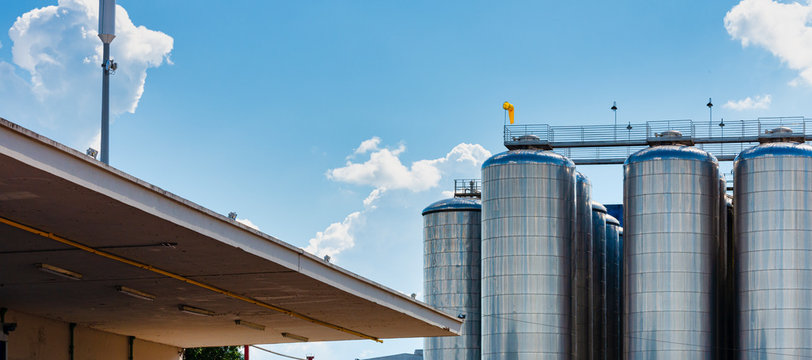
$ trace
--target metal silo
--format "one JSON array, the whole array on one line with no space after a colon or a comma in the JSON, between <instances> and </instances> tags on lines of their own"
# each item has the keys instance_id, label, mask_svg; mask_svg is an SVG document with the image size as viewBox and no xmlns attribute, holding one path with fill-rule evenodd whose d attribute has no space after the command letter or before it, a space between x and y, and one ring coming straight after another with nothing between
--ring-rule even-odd
<instances>
[{"instance_id":1,"label":"metal silo","mask_svg":"<svg viewBox=\"0 0 812 360\"><path fill-rule=\"evenodd\" d=\"M480 360L480 314L481 208L479 199L473 198L456 197L435 202L424 209L422 213L424 220L424 287L426 303L437 308L464 318L460 336L425 338L424 343L424 357L429 360L453 359Z\"/></svg>"},{"instance_id":2,"label":"metal silo","mask_svg":"<svg viewBox=\"0 0 812 360\"><path fill-rule=\"evenodd\" d=\"M623 354L623 346L624 342L623 331L623 318L624 300L623 296L624 286L624 253L624 227L618 227L618 239L619 263L618 274L620 283L619 304L618 325L619 329L618 338L619 343L618 348L619 359L624 359Z\"/></svg>"},{"instance_id":3,"label":"metal silo","mask_svg":"<svg viewBox=\"0 0 812 360\"><path fill-rule=\"evenodd\" d=\"M732 234L728 230L730 224L729 211L729 206L732 206L731 199L726 196L727 182L723 174L720 174L719 182L720 192L720 203L718 219L718 229L716 275L717 294L716 315L717 338L716 342L717 350L717 358L722 360L733 359L734 342L731 340L736 336L732 331L733 323L732 319L736 317L735 306L735 292L733 276Z\"/></svg>"},{"instance_id":4,"label":"metal silo","mask_svg":"<svg viewBox=\"0 0 812 360\"><path fill-rule=\"evenodd\" d=\"M572 263L574 271L573 282L573 326L573 348L574 358L580 360L590 360L591 350L589 339L589 319L590 315L589 286L589 266L591 259L592 223L591 190L591 185L587 177L577 171L576 176L576 233L573 251L573 259Z\"/></svg>"},{"instance_id":5,"label":"metal silo","mask_svg":"<svg viewBox=\"0 0 812 360\"><path fill-rule=\"evenodd\" d=\"M606 217L607 215L606 208L601 204L592 200L592 239L590 269L590 324L591 328L590 339L592 347L592 360L606 359L606 328L607 324L606 313Z\"/></svg>"},{"instance_id":6,"label":"metal silo","mask_svg":"<svg viewBox=\"0 0 812 360\"><path fill-rule=\"evenodd\" d=\"M569 159L551 152L532 149L520 149L497 154L485 161L482 167L483 182L482 223L482 359L533 359L541 357L549 359L568 359L572 357L571 308L572 284L571 251L575 233L575 166Z\"/></svg>"},{"instance_id":7,"label":"metal silo","mask_svg":"<svg viewBox=\"0 0 812 360\"><path fill-rule=\"evenodd\" d=\"M719 204L719 172L716 158L702 149L675 144L655 146L633 153L624 163L624 182L623 317L623 359L711 359L714 355L715 292L714 265L716 260L717 224ZM663 136L664 141L681 139L679 132L666 132Z\"/></svg>"},{"instance_id":8,"label":"metal silo","mask_svg":"<svg viewBox=\"0 0 812 360\"><path fill-rule=\"evenodd\" d=\"M812 149L809 145L789 142L765 143L740 153L734 162L735 242L737 289L739 307L738 327L739 359L779 359L812 358ZM773 134L780 135L783 129L776 129Z\"/></svg>"},{"instance_id":9,"label":"metal silo","mask_svg":"<svg viewBox=\"0 0 812 360\"><path fill-rule=\"evenodd\" d=\"M621 359L620 351L622 344L620 343L621 337L620 319L622 314L622 309L620 308L621 290L620 268L621 264L619 243L619 236L620 224L618 220L610 215L606 215L606 313L605 317L606 319L606 359L615 360Z\"/></svg>"}]
</instances>

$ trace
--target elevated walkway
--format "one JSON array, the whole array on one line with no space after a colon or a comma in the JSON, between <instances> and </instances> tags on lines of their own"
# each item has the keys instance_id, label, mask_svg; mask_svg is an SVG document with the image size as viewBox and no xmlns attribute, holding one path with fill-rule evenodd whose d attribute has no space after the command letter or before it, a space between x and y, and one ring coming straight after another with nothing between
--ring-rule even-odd
<instances>
[{"instance_id":1,"label":"elevated walkway","mask_svg":"<svg viewBox=\"0 0 812 360\"><path fill-rule=\"evenodd\" d=\"M766 138L784 138L795 141L811 141L812 137L806 130L812 128L812 119L801 116L793 117L766 117L753 120L742 120L718 122L686 120L663 120L612 125L554 126L545 124L509 125L504 126L504 145L509 149L516 149L530 146L538 148L550 149L569 158L579 165L612 164L622 164L629 155L644 148L664 142L663 133L677 131L681 134L677 138L679 142L696 146L715 155L719 161L732 161L739 152L756 145ZM772 132L779 127L787 128L790 132ZM672 142L676 139L670 136L666 142Z\"/></svg>"}]
</instances>

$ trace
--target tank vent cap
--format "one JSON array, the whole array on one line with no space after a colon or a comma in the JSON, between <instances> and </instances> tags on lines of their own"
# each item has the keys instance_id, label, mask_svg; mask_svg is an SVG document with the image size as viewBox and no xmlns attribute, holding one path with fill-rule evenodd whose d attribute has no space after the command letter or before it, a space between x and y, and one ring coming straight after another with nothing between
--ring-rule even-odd
<instances>
[{"instance_id":1,"label":"tank vent cap","mask_svg":"<svg viewBox=\"0 0 812 360\"><path fill-rule=\"evenodd\" d=\"M667 130L660 133L655 133L654 138L648 137L648 143L650 146L667 145L686 145L691 146L695 144L690 136L684 136L680 131L676 130Z\"/></svg>"},{"instance_id":2,"label":"tank vent cap","mask_svg":"<svg viewBox=\"0 0 812 360\"><path fill-rule=\"evenodd\" d=\"M536 135L529 134L527 135L523 135L516 138L516 140L521 141L538 141L542 140Z\"/></svg>"},{"instance_id":3,"label":"tank vent cap","mask_svg":"<svg viewBox=\"0 0 812 360\"><path fill-rule=\"evenodd\" d=\"M668 130L658 134L655 134L655 136L665 138L681 138L683 134L679 131L675 130Z\"/></svg>"},{"instance_id":4,"label":"tank vent cap","mask_svg":"<svg viewBox=\"0 0 812 360\"><path fill-rule=\"evenodd\" d=\"M791 129L787 127L781 126L770 130L766 130L765 133L768 134L782 134L791 133L793 132L792 129Z\"/></svg>"},{"instance_id":5,"label":"tank vent cap","mask_svg":"<svg viewBox=\"0 0 812 360\"><path fill-rule=\"evenodd\" d=\"M552 148L547 141L542 140L539 136L532 134L524 134L526 135L516 136L511 138L510 141L505 141L505 145L509 150L526 149L552 150Z\"/></svg>"},{"instance_id":6,"label":"tank vent cap","mask_svg":"<svg viewBox=\"0 0 812 360\"><path fill-rule=\"evenodd\" d=\"M797 132L799 133L794 132L791 128L784 126L780 126L773 129L765 130L764 134L759 136L759 142L762 143L787 142L796 142L801 143L805 141L803 133Z\"/></svg>"}]
</instances>

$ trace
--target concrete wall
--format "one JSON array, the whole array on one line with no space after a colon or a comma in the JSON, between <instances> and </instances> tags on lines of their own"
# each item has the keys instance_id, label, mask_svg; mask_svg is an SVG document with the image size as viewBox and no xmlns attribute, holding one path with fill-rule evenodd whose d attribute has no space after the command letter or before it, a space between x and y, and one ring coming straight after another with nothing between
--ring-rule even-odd
<instances>
[{"instance_id":1,"label":"concrete wall","mask_svg":"<svg viewBox=\"0 0 812 360\"><path fill-rule=\"evenodd\" d=\"M69 360L69 354L70 332L68 323L25 314L9 310L6 316L6 322L17 322L17 329L8 335L8 350L9 360ZM80 326L76 326L74 334L74 360L128 360L128 337ZM134 360L179 360L181 349L176 347L142 340L134 339Z\"/></svg>"}]
</instances>

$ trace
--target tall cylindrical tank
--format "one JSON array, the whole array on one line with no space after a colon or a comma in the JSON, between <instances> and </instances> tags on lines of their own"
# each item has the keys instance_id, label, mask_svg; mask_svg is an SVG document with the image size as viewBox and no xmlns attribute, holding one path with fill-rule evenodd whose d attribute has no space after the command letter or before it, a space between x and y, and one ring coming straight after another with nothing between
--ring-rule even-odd
<instances>
[{"instance_id":1,"label":"tall cylindrical tank","mask_svg":"<svg viewBox=\"0 0 812 360\"><path fill-rule=\"evenodd\" d=\"M725 196L726 213L725 226L725 238L727 250L727 256L726 260L728 275L727 294L728 307L724 313L728 317L726 323L727 328L723 329L724 333L722 336L726 336L728 349L725 354L721 359L724 360L729 359L733 360L738 359L734 350L739 348L738 335L738 316L739 312L738 293L738 283L735 268L736 264L736 260L735 248L736 250L735 226L734 215L735 217L734 205L732 196Z\"/></svg>"},{"instance_id":2,"label":"tall cylindrical tank","mask_svg":"<svg viewBox=\"0 0 812 360\"><path fill-rule=\"evenodd\" d=\"M622 313L620 306L621 292L620 265L621 266L619 243L620 222L611 215L606 215L606 221L606 307L606 354L605 358L611 360L618 360L622 358L620 351L622 344L620 343L622 330L620 327L620 320Z\"/></svg>"},{"instance_id":3,"label":"tall cylindrical tank","mask_svg":"<svg viewBox=\"0 0 812 360\"><path fill-rule=\"evenodd\" d=\"M737 316L734 305L736 295L733 284L733 269L731 245L728 229L728 207L730 200L725 195L727 191L727 181L723 174L720 174L719 182L720 192L720 202L718 220L718 238L717 243L716 282L717 287L716 320L716 347L717 353L716 358L722 360L733 359L733 343L732 338L736 335L731 333L732 323L731 319Z\"/></svg>"},{"instance_id":4,"label":"tall cylindrical tank","mask_svg":"<svg viewBox=\"0 0 812 360\"><path fill-rule=\"evenodd\" d=\"M591 315L590 320L591 331L590 336L590 341L592 345L592 360L606 359L606 328L607 324L606 313L606 224L607 211L605 207L600 203L592 201L592 245L590 251L591 256L590 267L590 311Z\"/></svg>"},{"instance_id":5,"label":"tall cylindrical tank","mask_svg":"<svg viewBox=\"0 0 812 360\"><path fill-rule=\"evenodd\" d=\"M619 271L620 287L619 308L618 329L619 333L618 337L619 343L618 347L619 359L624 359L623 354L623 346L624 342L623 331L623 317L624 301L623 297L624 287L624 252L624 228L619 226L618 231Z\"/></svg>"},{"instance_id":6,"label":"tall cylindrical tank","mask_svg":"<svg viewBox=\"0 0 812 360\"><path fill-rule=\"evenodd\" d=\"M624 163L624 194L623 307L624 359L711 359L714 355L715 291L714 266L716 259L717 225L719 202L719 177L718 162L714 156L695 147L672 144L656 146L633 153Z\"/></svg>"},{"instance_id":7,"label":"tall cylindrical tank","mask_svg":"<svg viewBox=\"0 0 812 360\"><path fill-rule=\"evenodd\" d=\"M424 290L426 303L437 308L464 318L460 336L425 338L424 343L424 359L435 360L454 359L477 360L481 358L480 328L481 274L480 270L481 256L481 205L479 199L471 198L452 198L433 203L424 209L422 213L424 220Z\"/></svg>"},{"instance_id":8,"label":"tall cylindrical tank","mask_svg":"<svg viewBox=\"0 0 812 360\"><path fill-rule=\"evenodd\" d=\"M576 233L573 251L573 259L572 263L574 271L573 282L573 332L573 348L574 358L578 360L589 360L591 355L591 349L589 341L589 321L590 313L589 288L589 272L591 257L592 225L591 184L586 176L577 171L576 176Z\"/></svg>"},{"instance_id":9,"label":"tall cylindrical tank","mask_svg":"<svg viewBox=\"0 0 812 360\"><path fill-rule=\"evenodd\" d=\"M769 359L812 358L812 146L797 143L780 142L762 144L740 153L734 162L735 240L737 291L739 306L738 341L739 359Z\"/></svg>"},{"instance_id":10,"label":"tall cylindrical tank","mask_svg":"<svg viewBox=\"0 0 812 360\"><path fill-rule=\"evenodd\" d=\"M568 159L552 152L530 149L521 149L497 154L485 161L482 167L483 184L482 201L482 359L568 359L572 357L571 308L572 284L571 252L575 234L575 165Z\"/></svg>"}]
</instances>

